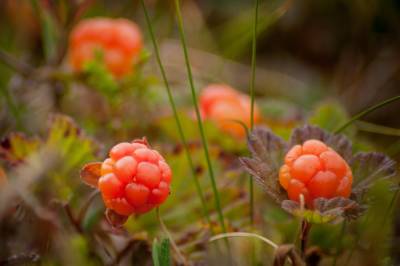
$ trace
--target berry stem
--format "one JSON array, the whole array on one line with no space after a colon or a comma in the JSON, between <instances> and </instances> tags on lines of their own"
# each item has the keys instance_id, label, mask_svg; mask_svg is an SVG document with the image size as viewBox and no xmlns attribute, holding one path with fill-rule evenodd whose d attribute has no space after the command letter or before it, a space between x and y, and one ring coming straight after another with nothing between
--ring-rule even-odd
<instances>
[{"instance_id":1,"label":"berry stem","mask_svg":"<svg viewBox=\"0 0 400 266\"><path fill-rule=\"evenodd\" d=\"M224 218L220 201L220 198L217 186L211 161L209 154L208 146L206 138L204 129L202 123L201 117L197 100L196 92L191 69L187 47L186 42L184 29L179 0L175 0L175 4L177 20L178 24L180 38L183 50L186 68L192 96L192 100L194 105L198 124L205 155L210 178L215 199L215 203L218 215L219 222L222 229L225 234L227 232L226 227L224 222Z\"/></svg>"},{"instance_id":2,"label":"berry stem","mask_svg":"<svg viewBox=\"0 0 400 266\"><path fill-rule=\"evenodd\" d=\"M176 106L169 84L164 67L162 63L159 49L158 44L155 37L153 28L151 22L144 0L140 0L144 12L151 40L153 45L156 58L163 80L167 93L170 105L172 109L174 117L178 130L179 135L185 152L186 158L189 164L191 170L192 176L196 189L198 195L200 199L205 217L212 231L212 226L210 217L209 212L207 208L206 202L199 182L196 175L196 171L188 146L181 122L179 118Z\"/></svg>"},{"instance_id":3,"label":"berry stem","mask_svg":"<svg viewBox=\"0 0 400 266\"><path fill-rule=\"evenodd\" d=\"M259 4L259 0L255 0L254 17L252 47L251 77L250 82L250 95L251 99L250 118L250 129L253 130L254 124L254 91L255 83L256 61L256 52L257 44L256 46L257 34L258 11ZM252 177L250 177L249 180L250 202L250 218L251 224L254 224L254 186Z\"/></svg>"},{"instance_id":4,"label":"berry stem","mask_svg":"<svg viewBox=\"0 0 400 266\"><path fill-rule=\"evenodd\" d=\"M162 230L169 240L171 244L171 245L175 252L177 256L180 263L178 264L181 265L187 265L186 259L184 257L180 251L177 245L171 235L163 221L161 217L159 207L158 208L157 206L156 211L157 218L160 224L160 226Z\"/></svg>"},{"instance_id":5,"label":"berry stem","mask_svg":"<svg viewBox=\"0 0 400 266\"><path fill-rule=\"evenodd\" d=\"M301 233L300 237L301 243L301 255L304 260L305 256L305 255L307 247L308 238L311 227L312 224L307 222L308 221L304 220L302 222L301 229Z\"/></svg>"}]
</instances>

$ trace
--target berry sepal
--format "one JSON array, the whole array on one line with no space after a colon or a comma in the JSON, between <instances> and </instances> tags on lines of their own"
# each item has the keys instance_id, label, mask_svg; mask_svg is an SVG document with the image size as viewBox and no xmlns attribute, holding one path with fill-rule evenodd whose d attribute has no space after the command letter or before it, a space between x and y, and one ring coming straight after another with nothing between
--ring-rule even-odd
<instances>
[{"instance_id":1,"label":"berry sepal","mask_svg":"<svg viewBox=\"0 0 400 266\"><path fill-rule=\"evenodd\" d=\"M305 220L310 223L318 224L325 223L330 223L334 224L343 221L343 219L355 219L362 215L366 209L365 206L361 206L355 201L347 198L339 197L329 199L323 198L318 198L313 201L314 209L310 209L302 208L300 203L290 200L286 200L282 201L281 207L288 212L295 216Z\"/></svg>"}]
</instances>

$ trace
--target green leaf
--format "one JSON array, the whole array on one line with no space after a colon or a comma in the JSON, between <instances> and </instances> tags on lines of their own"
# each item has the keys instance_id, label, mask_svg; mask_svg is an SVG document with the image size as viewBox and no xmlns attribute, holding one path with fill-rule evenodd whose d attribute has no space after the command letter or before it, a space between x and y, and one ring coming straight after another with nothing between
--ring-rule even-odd
<instances>
[{"instance_id":1,"label":"green leaf","mask_svg":"<svg viewBox=\"0 0 400 266\"><path fill-rule=\"evenodd\" d=\"M101 51L95 51L94 59L87 61L83 64L83 72L87 75L86 78L88 85L92 87L101 93L109 99L113 99L115 95L119 89L117 82L111 72L107 68L105 64L104 65L103 55Z\"/></svg>"},{"instance_id":2,"label":"green leaf","mask_svg":"<svg viewBox=\"0 0 400 266\"><path fill-rule=\"evenodd\" d=\"M349 118L349 117L344 107L338 103L331 101L320 104L316 108L313 114L309 117L308 121L310 124L318 126L328 131L332 132L340 125L344 124ZM351 129L350 127L346 132L350 133Z\"/></svg>"},{"instance_id":3,"label":"green leaf","mask_svg":"<svg viewBox=\"0 0 400 266\"><path fill-rule=\"evenodd\" d=\"M21 133L10 133L0 144L0 158L4 159L12 164L20 163L27 159L27 157L33 153L38 151L40 144L40 140L36 138L30 138Z\"/></svg>"},{"instance_id":4,"label":"green leaf","mask_svg":"<svg viewBox=\"0 0 400 266\"><path fill-rule=\"evenodd\" d=\"M159 244L157 239L156 238L153 242L152 250L152 254L153 262L154 266L161 266L160 260L159 257Z\"/></svg>"},{"instance_id":5,"label":"green leaf","mask_svg":"<svg viewBox=\"0 0 400 266\"><path fill-rule=\"evenodd\" d=\"M32 0L32 4L35 10L39 16L40 20L42 35L43 48L45 56L48 62L52 58L56 55L57 49L57 42L58 36L55 21L53 17L47 9L42 6L37 0Z\"/></svg>"}]
</instances>

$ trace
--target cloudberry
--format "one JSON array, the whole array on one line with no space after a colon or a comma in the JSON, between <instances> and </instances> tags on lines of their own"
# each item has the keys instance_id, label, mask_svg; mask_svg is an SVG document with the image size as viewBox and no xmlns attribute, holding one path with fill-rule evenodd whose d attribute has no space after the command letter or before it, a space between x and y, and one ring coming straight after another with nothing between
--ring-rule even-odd
<instances>
[{"instance_id":1,"label":"cloudberry","mask_svg":"<svg viewBox=\"0 0 400 266\"><path fill-rule=\"evenodd\" d=\"M130 72L135 61L138 57L142 47L142 38L141 33L137 25L131 21L124 19L93 18L81 21L73 30L70 37L69 45L70 61L72 66L76 71L80 71L84 63L94 58L96 51L101 51L106 66L117 78Z\"/></svg>"},{"instance_id":2,"label":"cloudberry","mask_svg":"<svg viewBox=\"0 0 400 266\"><path fill-rule=\"evenodd\" d=\"M282 187L287 191L289 199L299 202L299 197L302 193L308 207L312 207L314 199L321 197L325 198L342 197L350 197L353 176L350 167L340 155L321 141L312 139L306 141L301 145L296 145L287 152L284 165L280 168L279 175L279 181Z\"/></svg>"},{"instance_id":3,"label":"cloudberry","mask_svg":"<svg viewBox=\"0 0 400 266\"><path fill-rule=\"evenodd\" d=\"M161 155L157 151L150 148L145 140L136 140L131 143L124 142L116 145L110 150L108 158L101 164L101 176L97 183L106 206L121 215L128 216L135 213L138 214L147 212L163 203L169 195L172 173L169 166Z\"/></svg>"},{"instance_id":4,"label":"cloudberry","mask_svg":"<svg viewBox=\"0 0 400 266\"><path fill-rule=\"evenodd\" d=\"M243 123L248 127L250 127L250 119L251 105L250 98L246 95L239 92L227 85L221 84L212 84L204 88L200 96L200 107L203 118L212 120L225 132L236 137L241 137L245 136L245 129L237 122L239 121ZM254 111L254 122L257 123L260 121L260 114L256 105Z\"/></svg>"}]
</instances>

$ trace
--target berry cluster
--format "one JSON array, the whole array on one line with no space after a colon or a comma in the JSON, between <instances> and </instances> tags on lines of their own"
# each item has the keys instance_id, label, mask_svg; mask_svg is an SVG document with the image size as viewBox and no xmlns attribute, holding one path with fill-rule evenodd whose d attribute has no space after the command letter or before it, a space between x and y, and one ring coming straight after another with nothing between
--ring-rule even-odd
<instances>
[{"instance_id":1,"label":"berry cluster","mask_svg":"<svg viewBox=\"0 0 400 266\"><path fill-rule=\"evenodd\" d=\"M353 176L350 167L340 155L322 142L318 140L309 140L300 145L296 145L289 150L285 157L285 164L280 168L279 175L279 181L282 187L287 191L289 199L299 202L300 194L303 194L307 206L312 207L314 199L321 197L323 198L344 197L348 198L350 196Z\"/></svg>"},{"instance_id":2,"label":"berry cluster","mask_svg":"<svg viewBox=\"0 0 400 266\"><path fill-rule=\"evenodd\" d=\"M138 214L147 212L163 203L169 195L172 173L169 166L161 155L157 151L150 148L145 140L136 140L131 143L126 142L118 144L112 148L107 159L102 163L101 170L101 176L97 183L106 206L110 209L121 215L128 216L135 213Z\"/></svg>"},{"instance_id":3,"label":"berry cluster","mask_svg":"<svg viewBox=\"0 0 400 266\"><path fill-rule=\"evenodd\" d=\"M225 132L236 137L241 137L245 136L245 130L241 124L237 121L243 122L247 127L250 127L250 120L251 104L250 99L247 95L243 94L224 84L212 84L204 88L200 97L200 107L203 118L212 120ZM255 105L254 112L254 122L258 123L260 119L259 109Z\"/></svg>"},{"instance_id":4,"label":"berry cluster","mask_svg":"<svg viewBox=\"0 0 400 266\"><path fill-rule=\"evenodd\" d=\"M122 76L130 72L134 63L137 59L142 47L142 37L139 29L135 23L125 19L94 18L81 21L72 31L69 45L70 61L73 67L76 71L80 71L84 63L94 58L96 51L102 52L104 61L107 68L117 77Z\"/></svg>"}]
</instances>

